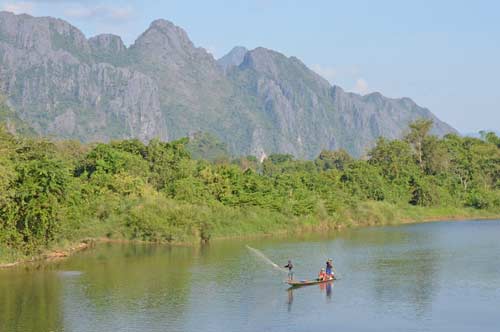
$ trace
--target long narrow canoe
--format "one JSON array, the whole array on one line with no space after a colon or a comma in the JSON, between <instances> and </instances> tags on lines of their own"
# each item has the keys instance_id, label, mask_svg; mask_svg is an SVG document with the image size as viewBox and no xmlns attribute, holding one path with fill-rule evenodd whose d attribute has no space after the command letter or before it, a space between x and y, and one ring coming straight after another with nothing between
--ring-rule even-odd
<instances>
[{"instance_id":1,"label":"long narrow canoe","mask_svg":"<svg viewBox=\"0 0 500 332\"><path fill-rule=\"evenodd\" d=\"M291 286L295 287L311 285L320 284L330 282L336 280L335 278L330 278L332 279L322 280L315 279L311 280L288 280L287 283Z\"/></svg>"}]
</instances>

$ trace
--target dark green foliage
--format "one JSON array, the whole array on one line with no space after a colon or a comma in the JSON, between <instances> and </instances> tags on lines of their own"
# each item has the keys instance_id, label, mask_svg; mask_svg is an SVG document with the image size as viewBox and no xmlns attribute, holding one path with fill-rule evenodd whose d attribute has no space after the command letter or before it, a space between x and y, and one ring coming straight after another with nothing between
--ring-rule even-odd
<instances>
[{"instance_id":1,"label":"dark green foliage","mask_svg":"<svg viewBox=\"0 0 500 332\"><path fill-rule=\"evenodd\" d=\"M352 164L347 168L341 177L341 181L349 192L360 199L369 199L378 201L382 201L386 198L385 189L385 182L378 168L364 162L359 161Z\"/></svg>"},{"instance_id":2,"label":"dark green foliage","mask_svg":"<svg viewBox=\"0 0 500 332\"><path fill-rule=\"evenodd\" d=\"M135 145L131 145L132 141L124 141L119 144L118 143L104 144L99 144L90 151L76 169L76 177L85 174L89 177L93 176L94 173L114 175L125 171L130 174L145 177L148 175L148 163L144 158L146 154L145 149L142 151ZM126 150L130 148L130 152Z\"/></svg>"},{"instance_id":3,"label":"dark green foliage","mask_svg":"<svg viewBox=\"0 0 500 332\"><path fill-rule=\"evenodd\" d=\"M283 163L292 161L294 159L293 155L287 154L272 154L267 158L269 162L273 163L274 164L281 164Z\"/></svg>"},{"instance_id":4,"label":"dark green foliage","mask_svg":"<svg viewBox=\"0 0 500 332\"><path fill-rule=\"evenodd\" d=\"M139 140L137 139L132 139L130 140L114 141L109 144L115 149L137 155L143 158L147 158L147 146Z\"/></svg>"},{"instance_id":5,"label":"dark green foliage","mask_svg":"<svg viewBox=\"0 0 500 332\"><path fill-rule=\"evenodd\" d=\"M151 175L149 180L157 190L161 190L165 191L169 194L173 194L173 185L176 180L188 176L190 172L190 155L186 148L186 144L188 143L188 139L182 139L167 143L161 142L157 140L152 140L147 147L147 160L150 166Z\"/></svg>"},{"instance_id":6,"label":"dark green foliage","mask_svg":"<svg viewBox=\"0 0 500 332\"><path fill-rule=\"evenodd\" d=\"M423 143L422 160L424 170L427 175L432 175L445 174L449 170L450 164L450 156L448 153L446 142L443 140L441 140L434 136L430 136L425 139Z\"/></svg>"},{"instance_id":7,"label":"dark green foliage","mask_svg":"<svg viewBox=\"0 0 500 332\"><path fill-rule=\"evenodd\" d=\"M4 223L3 226L11 236L6 240L14 246L22 245L31 250L42 245L46 245L57 236L60 219L58 214L60 206L65 202L68 187L71 180L69 170L62 160L58 159L54 153L54 147L50 142L28 140L20 142L16 152L11 155L14 162L15 175L11 180L7 188L8 195L0 211Z\"/></svg>"},{"instance_id":8,"label":"dark green foliage","mask_svg":"<svg viewBox=\"0 0 500 332\"><path fill-rule=\"evenodd\" d=\"M315 161L316 165L323 170L333 169L344 170L353 160L353 159L346 150L340 149L341 150L331 151L323 150Z\"/></svg>"},{"instance_id":9,"label":"dark green foliage","mask_svg":"<svg viewBox=\"0 0 500 332\"><path fill-rule=\"evenodd\" d=\"M198 160L205 160L214 161L224 159L230 156L229 150L226 144L222 142L215 136L211 134L207 133L200 133L195 134L189 138L189 142L185 148L189 151L192 158Z\"/></svg>"},{"instance_id":10,"label":"dark green foliage","mask_svg":"<svg viewBox=\"0 0 500 332\"><path fill-rule=\"evenodd\" d=\"M413 205L424 206L432 206L441 204L440 189L438 186L434 184L433 178L427 177L413 177L410 182L411 197L409 203Z\"/></svg>"},{"instance_id":11,"label":"dark green foliage","mask_svg":"<svg viewBox=\"0 0 500 332\"><path fill-rule=\"evenodd\" d=\"M397 140L389 141L381 137L378 141L376 146L370 151L369 156L370 157L369 164L376 166L388 180L400 182L407 182L416 171L417 173L417 166L415 163L414 155L410 146L407 142Z\"/></svg>"}]
</instances>

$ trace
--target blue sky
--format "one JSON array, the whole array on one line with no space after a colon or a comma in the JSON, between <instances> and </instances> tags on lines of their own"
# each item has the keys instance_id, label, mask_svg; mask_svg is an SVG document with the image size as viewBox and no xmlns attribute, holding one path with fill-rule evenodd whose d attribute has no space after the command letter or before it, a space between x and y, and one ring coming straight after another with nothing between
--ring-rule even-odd
<instances>
[{"instance_id":1,"label":"blue sky","mask_svg":"<svg viewBox=\"0 0 500 332\"><path fill-rule=\"evenodd\" d=\"M316 1L256 0L252 1L226 0L199 1L185 0L144 1L57 0L0 1L0 9L28 13L38 16L53 16L65 19L78 27L89 37L98 33L109 32L121 35L126 44L130 44L157 18L165 18L184 28L197 46L204 47L219 58L237 44L251 48L261 46L274 49L290 56L295 55L331 82L351 91L362 93L378 91L390 97L410 97L436 114L462 132L473 132L482 129L500 130L500 1L423 0L417 1L352 1L320 0Z\"/></svg>"}]
</instances>

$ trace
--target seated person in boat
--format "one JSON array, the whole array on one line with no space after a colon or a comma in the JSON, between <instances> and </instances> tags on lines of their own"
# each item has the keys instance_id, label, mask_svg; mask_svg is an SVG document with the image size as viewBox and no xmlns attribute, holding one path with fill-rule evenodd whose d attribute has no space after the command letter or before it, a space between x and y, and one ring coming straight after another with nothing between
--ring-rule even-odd
<instances>
[{"instance_id":1,"label":"seated person in boat","mask_svg":"<svg viewBox=\"0 0 500 332\"><path fill-rule=\"evenodd\" d=\"M327 276L324 268L321 268L320 272L319 272L317 280L319 281L326 280Z\"/></svg>"},{"instance_id":2,"label":"seated person in boat","mask_svg":"<svg viewBox=\"0 0 500 332\"><path fill-rule=\"evenodd\" d=\"M325 268L321 268L321 271L319 271L318 278L317 280L320 281L326 281L332 279L332 277L328 275L325 271Z\"/></svg>"}]
</instances>

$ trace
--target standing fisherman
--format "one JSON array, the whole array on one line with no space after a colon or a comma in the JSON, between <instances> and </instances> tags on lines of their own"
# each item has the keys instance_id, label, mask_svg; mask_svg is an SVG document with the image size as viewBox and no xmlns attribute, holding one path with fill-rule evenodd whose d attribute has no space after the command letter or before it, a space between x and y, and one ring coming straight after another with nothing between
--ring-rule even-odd
<instances>
[{"instance_id":1,"label":"standing fisherman","mask_svg":"<svg viewBox=\"0 0 500 332\"><path fill-rule=\"evenodd\" d=\"M288 268L289 272L288 273L288 278L289 280L293 280L293 273L292 268L293 270L293 265L291 261L292 260L288 260L288 264L284 266L284 268Z\"/></svg>"},{"instance_id":2,"label":"standing fisherman","mask_svg":"<svg viewBox=\"0 0 500 332\"><path fill-rule=\"evenodd\" d=\"M326 262L326 273L327 275L332 277L333 278L335 277L333 271L332 273L333 265L333 261L334 260L330 259Z\"/></svg>"}]
</instances>

